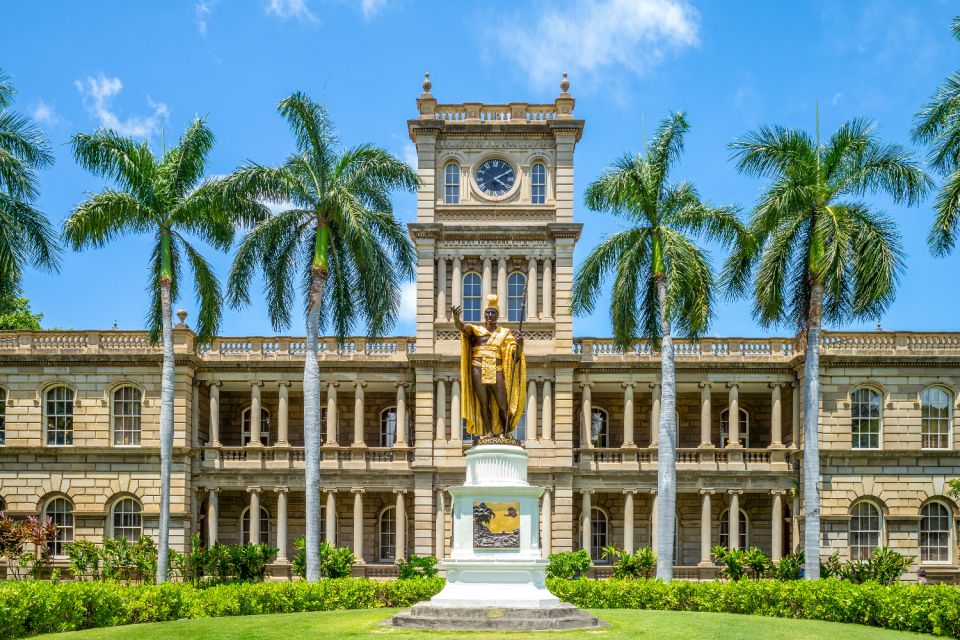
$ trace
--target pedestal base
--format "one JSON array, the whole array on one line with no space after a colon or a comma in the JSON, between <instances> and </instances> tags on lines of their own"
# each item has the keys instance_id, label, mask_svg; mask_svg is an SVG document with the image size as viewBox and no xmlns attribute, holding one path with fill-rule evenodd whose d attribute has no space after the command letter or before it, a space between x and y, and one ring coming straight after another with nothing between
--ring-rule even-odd
<instances>
[{"instance_id":1,"label":"pedestal base","mask_svg":"<svg viewBox=\"0 0 960 640\"><path fill-rule=\"evenodd\" d=\"M398 613L380 624L383 626L423 629L452 630L552 631L606 627L608 623L569 604L538 608L482 607L444 607L425 603L416 605L411 610Z\"/></svg>"},{"instance_id":2,"label":"pedestal base","mask_svg":"<svg viewBox=\"0 0 960 640\"><path fill-rule=\"evenodd\" d=\"M492 607L525 608L552 607L561 605L560 601L547 590L545 583L545 569L548 562L542 559L518 559L492 558L488 559L449 559L444 562L447 580L444 589L427 603L432 606L443 607L469 607L473 608Z\"/></svg>"}]
</instances>

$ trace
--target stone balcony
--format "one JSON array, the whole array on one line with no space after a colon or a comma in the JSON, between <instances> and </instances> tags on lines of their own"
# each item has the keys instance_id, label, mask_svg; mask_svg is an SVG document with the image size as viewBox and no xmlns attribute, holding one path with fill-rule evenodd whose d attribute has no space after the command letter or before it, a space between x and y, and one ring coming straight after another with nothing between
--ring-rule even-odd
<instances>
[{"instance_id":1,"label":"stone balcony","mask_svg":"<svg viewBox=\"0 0 960 640\"><path fill-rule=\"evenodd\" d=\"M279 471L304 468L304 447L277 446L208 446L196 450L199 471L235 470L240 471ZM392 471L408 471L414 457L412 447L355 447L323 446L321 452L321 470Z\"/></svg>"},{"instance_id":2,"label":"stone balcony","mask_svg":"<svg viewBox=\"0 0 960 640\"><path fill-rule=\"evenodd\" d=\"M779 448L677 448L676 453L676 465L678 472L688 471L705 472L787 472L791 470L792 457L795 452L791 449ZM658 454L657 448L620 447L614 448L599 448L591 447L575 449L573 454L574 464L579 470L600 471L657 471Z\"/></svg>"}]
</instances>

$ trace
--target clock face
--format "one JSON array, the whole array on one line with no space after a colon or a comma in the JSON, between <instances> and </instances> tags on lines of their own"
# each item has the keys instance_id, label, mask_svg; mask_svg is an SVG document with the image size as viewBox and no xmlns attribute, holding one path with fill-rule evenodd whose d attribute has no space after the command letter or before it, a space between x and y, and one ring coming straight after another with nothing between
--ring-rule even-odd
<instances>
[{"instance_id":1,"label":"clock face","mask_svg":"<svg viewBox=\"0 0 960 640\"><path fill-rule=\"evenodd\" d=\"M492 159L484 162L476 169L475 179L478 186L484 194L494 197L501 197L510 192L514 185L516 177L513 167L506 161L499 159Z\"/></svg>"}]
</instances>

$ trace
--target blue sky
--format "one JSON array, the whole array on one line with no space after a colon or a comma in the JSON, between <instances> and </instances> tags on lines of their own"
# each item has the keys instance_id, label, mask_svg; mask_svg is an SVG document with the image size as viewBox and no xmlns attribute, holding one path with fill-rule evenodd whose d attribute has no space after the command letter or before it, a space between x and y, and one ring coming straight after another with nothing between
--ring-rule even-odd
<instances>
[{"instance_id":1,"label":"blue sky","mask_svg":"<svg viewBox=\"0 0 960 640\"><path fill-rule=\"evenodd\" d=\"M189 0L153 3L117 1L7 3L0 27L0 61L19 90L16 109L33 115L50 136L58 161L43 173L40 207L58 227L84 195L105 185L73 164L67 145L71 133L109 126L159 145L161 129L176 137L195 114L206 114L218 140L208 169L211 174L226 174L247 159L276 164L291 150L291 137L275 110L278 101L298 89L326 103L347 145L370 141L408 159L413 156L404 121L413 116L424 70L431 72L434 95L442 102L479 101L549 102L557 95L560 72L569 72L577 115L588 123L576 156L577 220L585 224L577 261L604 235L620 228L616 219L585 210L580 193L621 152L639 150L647 133L670 111L684 109L692 122L685 155L673 178L692 180L712 203L740 205L747 212L762 183L736 174L725 145L739 135L764 123L812 129L817 101L825 135L852 116L876 119L883 139L907 143L912 116L947 74L960 66L960 45L947 31L957 6L947 0L828 2L601 0L537 2L415 2L411 0ZM147 238L129 238L97 251L65 254L60 275L27 273L24 289L48 327L141 329L147 306ZM881 321L885 329L956 330L960 304L955 292L960 256L932 259L925 244L933 200L911 209L875 200L899 222L909 259L897 301ZM710 335L739 336L764 335L751 319L748 303L720 303ZM273 335L262 304L225 313L223 335ZM610 335L605 302L593 316L575 320L578 335ZM414 198L396 196L396 213L406 221L415 217ZM210 255L223 277L229 268L228 255ZM394 331L400 335L413 332L408 310Z\"/></svg>"}]
</instances>

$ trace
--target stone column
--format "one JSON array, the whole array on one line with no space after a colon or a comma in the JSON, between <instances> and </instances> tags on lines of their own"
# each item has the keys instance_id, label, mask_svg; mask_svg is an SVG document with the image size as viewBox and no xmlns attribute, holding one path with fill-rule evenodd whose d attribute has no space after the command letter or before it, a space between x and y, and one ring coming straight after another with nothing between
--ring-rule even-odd
<instances>
[{"instance_id":1,"label":"stone column","mask_svg":"<svg viewBox=\"0 0 960 640\"><path fill-rule=\"evenodd\" d=\"M650 448L658 448L658 443L659 431L661 395L661 386L659 382L655 382L650 384L652 392L652 403L650 419Z\"/></svg>"},{"instance_id":2,"label":"stone column","mask_svg":"<svg viewBox=\"0 0 960 640\"><path fill-rule=\"evenodd\" d=\"M791 505L791 539L792 549L789 550L792 553L799 548L801 542L800 533L800 521L799 517L800 509L800 501L799 496L794 496Z\"/></svg>"},{"instance_id":3,"label":"stone column","mask_svg":"<svg viewBox=\"0 0 960 640\"><path fill-rule=\"evenodd\" d=\"M486 303L487 297L491 292L492 288L492 272L491 257L484 257L482 263L482 286L481 309L481 314Z\"/></svg>"},{"instance_id":4,"label":"stone column","mask_svg":"<svg viewBox=\"0 0 960 640\"><path fill-rule=\"evenodd\" d=\"M262 412L261 409L261 389L263 385L262 381L255 380L250 382L251 388L250 425L250 440L247 446L251 446L258 447L262 446L261 437Z\"/></svg>"},{"instance_id":5,"label":"stone column","mask_svg":"<svg viewBox=\"0 0 960 640\"><path fill-rule=\"evenodd\" d=\"M542 297L543 299L541 315L543 319L552 319L552 259L549 257L545 257L543 263L543 278Z\"/></svg>"},{"instance_id":6,"label":"stone column","mask_svg":"<svg viewBox=\"0 0 960 640\"><path fill-rule=\"evenodd\" d=\"M252 486L247 488L249 495L249 538L246 544L255 544L259 543L261 538L260 521L260 497L261 487L257 486Z\"/></svg>"},{"instance_id":7,"label":"stone column","mask_svg":"<svg viewBox=\"0 0 960 640\"><path fill-rule=\"evenodd\" d=\"M701 545L701 549L699 566L712 566L711 554L712 544L712 495L715 493L713 489L704 488L700 490L702 498L701 513L701 530L700 535Z\"/></svg>"},{"instance_id":8,"label":"stone column","mask_svg":"<svg viewBox=\"0 0 960 640\"><path fill-rule=\"evenodd\" d=\"M634 550L634 539L635 535L634 530L634 496L638 490L635 489L625 489L624 494L624 551L631 554Z\"/></svg>"},{"instance_id":9,"label":"stone column","mask_svg":"<svg viewBox=\"0 0 960 640\"><path fill-rule=\"evenodd\" d=\"M367 382L358 380L354 382L355 388L354 430L354 439L352 447L362 447L366 446L364 435L364 388Z\"/></svg>"},{"instance_id":10,"label":"stone column","mask_svg":"<svg viewBox=\"0 0 960 640\"><path fill-rule=\"evenodd\" d=\"M218 500L219 488L212 488L208 490L207 505L207 521L208 537L207 543L210 547L218 541Z\"/></svg>"},{"instance_id":11,"label":"stone column","mask_svg":"<svg viewBox=\"0 0 960 640\"><path fill-rule=\"evenodd\" d=\"M738 383L728 383L728 434L726 448L742 448L739 431L739 420Z\"/></svg>"},{"instance_id":12,"label":"stone column","mask_svg":"<svg viewBox=\"0 0 960 640\"><path fill-rule=\"evenodd\" d=\"M538 408L537 383L535 379L530 379L528 383L526 415L526 442L534 442L537 438L537 414Z\"/></svg>"},{"instance_id":13,"label":"stone column","mask_svg":"<svg viewBox=\"0 0 960 640\"><path fill-rule=\"evenodd\" d=\"M771 393L771 439L770 448L783 448L782 437L782 425L781 382L770 383Z\"/></svg>"},{"instance_id":14,"label":"stone column","mask_svg":"<svg viewBox=\"0 0 960 640\"><path fill-rule=\"evenodd\" d=\"M580 522L581 530L581 548L585 550L589 553L591 552L591 535L592 531L591 518L591 498L592 490L582 490L582 502Z\"/></svg>"},{"instance_id":15,"label":"stone column","mask_svg":"<svg viewBox=\"0 0 960 640\"><path fill-rule=\"evenodd\" d=\"M277 562L283 563L287 562L287 521L288 517L287 508L287 501L288 487L282 486L277 486L273 489L277 494L277 549L278 547Z\"/></svg>"},{"instance_id":16,"label":"stone column","mask_svg":"<svg viewBox=\"0 0 960 640\"><path fill-rule=\"evenodd\" d=\"M435 557L441 562L445 555L445 498L443 489L437 489L436 494L435 538Z\"/></svg>"},{"instance_id":17,"label":"stone column","mask_svg":"<svg viewBox=\"0 0 960 640\"><path fill-rule=\"evenodd\" d=\"M209 441L211 446L218 447L222 446L220 439L219 399L221 382L217 381L209 381L210 388L209 427Z\"/></svg>"},{"instance_id":18,"label":"stone column","mask_svg":"<svg viewBox=\"0 0 960 640\"><path fill-rule=\"evenodd\" d=\"M453 445L460 446L462 439L461 395L461 393L459 377L454 377L451 384L451 436L450 440Z\"/></svg>"},{"instance_id":19,"label":"stone column","mask_svg":"<svg viewBox=\"0 0 960 640\"><path fill-rule=\"evenodd\" d=\"M701 396L700 400L701 408L701 441L699 446L702 448L711 448L714 446L712 442L712 427L711 422L712 418L711 397L712 387L709 381L700 382Z\"/></svg>"},{"instance_id":20,"label":"stone column","mask_svg":"<svg viewBox=\"0 0 960 640\"><path fill-rule=\"evenodd\" d=\"M526 318L530 320L535 320L538 318L537 307L537 283L538 279L537 256L529 256L528 261L527 288L526 313Z\"/></svg>"},{"instance_id":21,"label":"stone column","mask_svg":"<svg viewBox=\"0 0 960 640\"><path fill-rule=\"evenodd\" d=\"M651 546L655 554L658 547L658 493L656 489L650 490L651 496L651 513L650 517L651 527L651 534L650 538L651 542Z\"/></svg>"},{"instance_id":22,"label":"stone column","mask_svg":"<svg viewBox=\"0 0 960 640\"><path fill-rule=\"evenodd\" d=\"M499 306L499 316L502 321L507 321L507 316L508 302L507 297L508 293L507 284L507 260L506 256L500 256L498 259L497 284L496 291L497 291Z\"/></svg>"},{"instance_id":23,"label":"stone column","mask_svg":"<svg viewBox=\"0 0 960 640\"><path fill-rule=\"evenodd\" d=\"M792 385L792 446L795 449L799 449L801 442L801 434L802 432L800 422L800 389L798 383L794 382Z\"/></svg>"},{"instance_id":24,"label":"stone column","mask_svg":"<svg viewBox=\"0 0 960 640\"><path fill-rule=\"evenodd\" d=\"M338 416L337 413L337 387L339 383L335 382L327 382L327 389L326 444L331 445L337 445L339 441Z\"/></svg>"},{"instance_id":25,"label":"stone column","mask_svg":"<svg viewBox=\"0 0 960 640\"><path fill-rule=\"evenodd\" d=\"M364 564L363 547L363 497L364 489L360 488L353 488L352 491L354 495L353 514L353 551L358 564Z\"/></svg>"},{"instance_id":26,"label":"stone column","mask_svg":"<svg viewBox=\"0 0 960 640\"><path fill-rule=\"evenodd\" d=\"M542 496L541 511L541 545L543 557L548 557L552 552L552 490L548 488L544 492Z\"/></svg>"},{"instance_id":27,"label":"stone column","mask_svg":"<svg viewBox=\"0 0 960 640\"><path fill-rule=\"evenodd\" d=\"M634 446L634 382L624 382L622 385L624 389L624 410L623 433L623 446ZM632 503L632 493L631 495L631 505Z\"/></svg>"},{"instance_id":28,"label":"stone column","mask_svg":"<svg viewBox=\"0 0 960 640\"><path fill-rule=\"evenodd\" d=\"M437 293L436 302L437 308L436 315L437 321L444 322L447 320L446 283L446 257L439 257L437 261Z\"/></svg>"},{"instance_id":29,"label":"stone column","mask_svg":"<svg viewBox=\"0 0 960 640\"><path fill-rule=\"evenodd\" d=\"M729 550L739 549L739 497L743 490L729 490L730 499L728 513L729 522L728 527L728 532Z\"/></svg>"},{"instance_id":30,"label":"stone column","mask_svg":"<svg viewBox=\"0 0 960 640\"><path fill-rule=\"evenodd\" d=\"M191 420L191 435L190 442L191 446L195 448L200 446L199 437L199 387L195 379L191 387L191 402L190 406Z\"/></svg>"},{"instance_id":31,"label":"stone column","mask_svg":"<svg viewBox=\"0 0 960 640\"><path fill-rule=\"evenodd\" d=\"M586 382L581 384L582 392L582 414L581 441L580 446L583 448L591 448L594 446L592 442L592 420L591 389L592 383Z\"/></svg>"},{"instance_id":32,"label":"stone column","mask_svg":"<svg viewBox=\"0 0 960 640\"><path fill-rule=\"evenodd\" d=\"M772 490L773 502L771 520L771 560L774 562L779 562L783 554L783 497L786 491L780 490Z\"/></svg>"},{"instance_id":33,"label":"stone column","mask_svg":"<svg viewBox=\"0 0 960 640\"><path fill-rule=\"evenodd\" d=\"M462 306L462 273L461 258L458 256L454 256L453 260L452 275L452 305L458 307Z\"/></svg>"},{"instance_id":34,"label":"stone column","mask_svg":"<svg viewBox=\"0 0 960 640\"><path fill-rule=\"evenodd\" d=\"M552 381L546 378L543 383L543 402L541 414L542 428L542 439L547 441L552 440L553 414L553 404Z\"/></svg>"},{"instance_id":35,"label":"stone column","mask_svg":"<svg viewBox=\"0 0 960 640\"><path fill-rule=\"evenodd\" d=\"M438 443L446 440L446 379L439 376L436 380L436 395L435 418L435 438Z\"/></svg>"},{"instance_id":36,"label":"stone column","mask_svg":"<svg viewBox=\"0 0 960 640\"><path fill-rule=\"evenodd\" d=\"M395 444L398 446L407 446L407 419L406 396L406 382L401 381L395 384L397 388L396 399L396 413L397 411L396 437Z\"/></svg>"},{"instance_id":37,"label":"stone column","mask_svg":"<svg viewBox=\"0 0 960 640\"><path fill-rule=\"evenodd\" d=\"M329 545L336 545L336 488L326 489L325 524L325 539Z\"/></svg>"},{"instance_id":38,"label":"stone column","mask_svg":"<svg viewBox=\"0 0 960 640\"><path fill-rule=\"evenodd\" d=\"M395 545L396 547L395 560L401 560L405 559L406 535L406 519L404 495L406 491L402 489L395 489L396 497L396 541Z\"/></svg>"},{"instance_id":39,"label":"stone column","mask_svg":"<svg viewBox=\"0 0 960 640\"><path fill-rule=\"evenodd\" d=\"M276 444L280 446L289 446L289 388L291 385L290 381L282 380L278 382L279 389L278 412L278 439Z\"/></svg>"}]
</instances>

